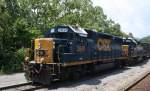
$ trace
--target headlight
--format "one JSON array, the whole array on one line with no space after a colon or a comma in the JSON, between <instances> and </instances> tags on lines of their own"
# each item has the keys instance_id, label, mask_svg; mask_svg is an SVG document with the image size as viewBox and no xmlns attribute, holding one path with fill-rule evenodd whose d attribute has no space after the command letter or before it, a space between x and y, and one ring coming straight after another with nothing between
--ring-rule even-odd
<instances>
[{"instance_id":1,"label":"headlight","mask_svg":"<svg viewBox=\"0 0 150 91\"><path fill-rule=\"evenodd\" d=\"M46 52L45 54L45 50L38 50L37 53L37 55L41 56L45 56Z\"/></svg>"}]
</instances>

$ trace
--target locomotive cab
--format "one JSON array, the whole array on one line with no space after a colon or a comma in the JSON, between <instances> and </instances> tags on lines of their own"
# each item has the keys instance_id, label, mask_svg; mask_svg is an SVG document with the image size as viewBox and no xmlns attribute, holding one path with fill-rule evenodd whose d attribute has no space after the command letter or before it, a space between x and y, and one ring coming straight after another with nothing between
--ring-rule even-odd
<instances>
[{"instance_id":1,"label":"locomotive cab","mask_svg":"<svg viewBox=\"0 0 150 91\"><path fill-rule=\"evenodd\" d=\"M80 60L77 58L84 59L80 57L83 52L85 52L85 48L87 33L85 30L77 26L67 26L63 25L65 26L57 26L53 28L49 29L50 30L46 33L46 37L51 38L53 38L54 45L53 52L53 62L56 63L61 63L70 62L76 60ZM71 56L78 56L76 57L72 58L74 57Z\"/></svg>"},{"instance_id":2,"label":"locomotive cab","mask_svg":"<svg viewBox=\"0 0 150 91\"><path fill-rule=\"evenodd\" d=\"M85 49L83 45L83 39L85 42L85 38L87 35L87 33L82 29L76 26L56 26L56 27L49 29L49 30L45 35L46 38L41 38L35 39L33 44L34 48L33 51L34 49L34 62L37 63L44 63L48 64L53 63L57 63L66 62L66 58L61 55L68 55L74 53L78 51L83 51L81 50ZM78 42L80 42L79 45L82 44L82 48L77 49L76 47L75 49L75 44L76 46Z\"/></svg>"}]
</instances>

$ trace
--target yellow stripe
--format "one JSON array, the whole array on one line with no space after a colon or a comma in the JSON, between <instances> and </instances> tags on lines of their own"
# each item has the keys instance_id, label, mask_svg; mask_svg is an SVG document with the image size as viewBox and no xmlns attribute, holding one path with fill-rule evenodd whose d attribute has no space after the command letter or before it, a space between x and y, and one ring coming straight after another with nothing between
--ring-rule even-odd
<instances>
[{"instance_id":1,"label":"yellow stripe","mask_svg":"<svg viewBox=\"0 0 150 91\"><path fill-rule=\"evenodd\" d=\"M84 64L95 63L96 62L105 61L109 62L107 61L111 60L124 59L128 59L128 57L122 57L118 58L114 58L104 59L94 60L80 61L75 61L67 63L63 63L62 65L63 67L72 66Z\"/></svg>"},{"instance_id":2,"label":"yellow stripe","mask_svg":"<svg viewBox=\"0 0 150 91\"><path fill-rule=\"evenodd\" d=\"M77 61L79 62L76 61L74 62L64 63L61 65L65 67L68 66L72 66L84 64L92 63L92 61Z\"/></svg>"}]
</instances>

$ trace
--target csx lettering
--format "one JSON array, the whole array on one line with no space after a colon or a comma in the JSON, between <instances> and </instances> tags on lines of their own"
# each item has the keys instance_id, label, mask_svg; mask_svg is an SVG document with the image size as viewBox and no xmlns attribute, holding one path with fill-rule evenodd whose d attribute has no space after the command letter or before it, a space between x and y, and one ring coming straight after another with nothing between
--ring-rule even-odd
<instances>
[{"instance_id":1,"label":"csx lettering","mask_svg":"<svg viewBox=\"0 0 150 91\"><path fill-rule=\"evenodd\" d=\"M110 51L111 50L110 46L111 40L107 39L98 39L97 44L99 52L100 51Z\"/></svg>"}]
</instances>

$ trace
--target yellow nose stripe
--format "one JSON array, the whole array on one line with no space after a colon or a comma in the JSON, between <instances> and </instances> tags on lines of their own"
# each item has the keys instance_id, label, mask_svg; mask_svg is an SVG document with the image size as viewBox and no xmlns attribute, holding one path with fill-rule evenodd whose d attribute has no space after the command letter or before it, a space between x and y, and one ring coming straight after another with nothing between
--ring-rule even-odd
<instances>
[{"instance_id":1,"label":"yellow nose stripe","mask_svg":"<svg viewBox=\"0 0 150 91\"><path fill-rule=\"evenodd\" d=\"M43 56L45 57L43 57L45 62L48 63L52 63L53 61L53 39L51 38L38 38L40 39L35 39L35 48L34 52L35 50L34 58L36 62L37 63L41 63L41 60L39 59L43 58L38 55L37 54L37 50L44 50L46 54Z\"/></svg>"}]
</instances>

